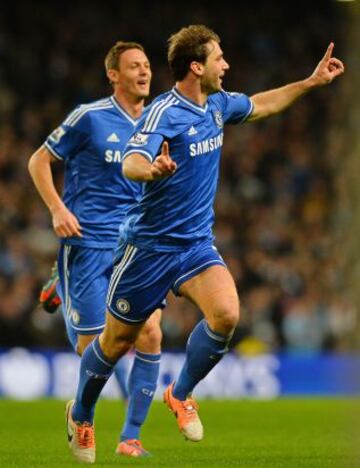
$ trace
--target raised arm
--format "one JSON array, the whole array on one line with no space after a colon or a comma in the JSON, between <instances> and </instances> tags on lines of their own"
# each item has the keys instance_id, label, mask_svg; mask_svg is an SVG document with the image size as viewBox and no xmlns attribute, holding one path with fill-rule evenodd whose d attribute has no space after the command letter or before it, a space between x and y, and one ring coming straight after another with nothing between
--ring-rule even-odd
<instances>
[{"instance_id":1,"label":"raised arm","mask_svg":"<svg viewBox=\"0 0 360 468\"><path fill-rule=\"evenodd\" d=\"M124 176L132 180L140 182L146 182L158 180L173 175L176 170L176 163L171 158L169 152L169 146L167 142L164 142L162 146L162 150L160 155L156 157L152 164L147 158L139 153L130 153L128 157L125 158L122 165L122 171Z\"/></svg>"},{"instance_id":2,"label":"raised arm","mask_svg":"<svg viewBox=\"0 0 360 468\"><path fill-rule=\"evenodd\" d=\"M315 69L311 76L301 81L291 83L282 87L253 95L251 98L253 105L253 110L247 121L253 121L261 119L280 112L287 108L296 100L311 90L330 83L338 76L344 72L344 65L340 60L332 56L334 44L330 43L323 57Z\"/></svg>"},{"instance_id":3,"label":"raised arm","mask_svg":"<svg viewBox=\"0 0 360 468\"><path fill-rule=\"evenodd\" d=\"M45 146L41 146L31 157L28 164L28 168L33 181L38 191L49 210L52 217L53 228L59 237L82 236L81 231L81 227L77 219L67 208L63 202L56 189L54 184L51 167L51 163L55 162L56 160Z\"/></svg>"}]
</instances>

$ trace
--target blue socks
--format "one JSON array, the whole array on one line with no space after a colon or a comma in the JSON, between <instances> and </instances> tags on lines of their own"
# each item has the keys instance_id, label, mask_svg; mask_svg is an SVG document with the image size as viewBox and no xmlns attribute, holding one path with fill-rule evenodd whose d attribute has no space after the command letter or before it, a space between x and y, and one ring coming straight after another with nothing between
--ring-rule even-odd
<instances>
[{"instance_id":1,"label":"blue socks","mask_svg":"<svg viewBox=\"0 0 360 468\"><path fill-rule=\"evenodd\" d=\"M124 400L128 400L129 394L128 396L127 381L127 367L125 364L123 359L120 359L117 363L114 368L114 374L120 389L122 396ZM60 305L61 312L63 316L66 328L67 335L70 342L75 352L77 353L77 342L78 338L77 333L70 324L68 318L67 318L62 305Z\"/></svg>"},{"instance_id":2,"label":"blue socks","mask_svg":"<svg viewBox=\"0 0 360 468\"><path fill-rule=\"evenodd\" d=\"M139 439L139 435L140 429L145 420L155 393L159 372L160 358L160 354L147 354L136 351L134 362L129 379L129 389L130 397L126 421L121 436L121 440L130 439ZM95 406L99 396L104 386L111 375L114 369L114 363L110 362L103 353L99 344L98 336L86 349L81 360L79 384L75 402L72 413L73 420L82 423L86 422L93 423ZM119 368L118 371L122 373L122 379L124 379L125 372ZM117 367L121 360L115 366Z\"/></svg>"},{"instance_id":3,"label":"blue socks","mask_svg":"<svg viewBox=\"0 0 360 468\"><path fill-rule=\"evenodd\" d=\"M135 357L129 379L129 402L126 420L121 435L121 440L132 439L139 439L139 435L141 427L144 422L149 410L156 389L159 372L161 354L149 354L136 351Z\"/></svg>"},{"instance_id":4,"label":"blue socks","mask_svg":"<svg viewBox=\"0 0 360 468\"><path fill-rule=\"evenodd\" d=\"M184 401L194 388L198 382L202 380L221 359L228 350L228 344L232 335L228 336L221 335L211 330L208 325L205 318L196 325L188 339L186 350L186 358L178 379L175 384L173 391L174 398Z\"/></svg>"},{"instance_id":5,"label":"blue socks","mask_svg":"<svg viewBox=\"0 0 360 468\"><path fill-rule=\"evenodd\" d=\"M75 402L72 413L73 420L82 423L86 422L93 423L95 406L102 389L111 375L114 367L114 363L109 362L101 350L99 342L99 336L85 349L81 360L79 384Z\"/></svg>"},{"instance_id":6,"label":"blue socks","mask_svg":"<svg viewBox=\"0 0 360 468\"><path fill-rule=\"evenodd\" d=\"M116 379L122 395L123 399L127 401L129 398L127 379L128 375L128 371L124 359L121 358L114 367L114 375Z\"/></svg>"}]
</instances>

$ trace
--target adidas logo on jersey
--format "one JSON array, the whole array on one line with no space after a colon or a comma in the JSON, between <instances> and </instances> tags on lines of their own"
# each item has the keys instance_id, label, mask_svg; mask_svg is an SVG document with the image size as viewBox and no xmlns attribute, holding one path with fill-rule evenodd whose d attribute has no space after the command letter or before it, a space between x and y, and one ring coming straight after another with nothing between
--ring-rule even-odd
<instances>
[{"instance_id":1,"label":"adidas logo on jersey","mask_svg":"<svg viewBox=\"0 0 360 468\"><path fill-rule=\"evenodd\" d=\"M188 132L188 135L191 136L196 135L198 133L194 126L191 126Z\"/></svg>"},{"instance_id":2,"label":"adidas logo on jersey","mask_svg":"<svg viewBox=\"0 0 360 468\"><path fill-rule=\"evenodd\" d=\"M116 133L112 133L112 134L108 136L107 141L110 142L119 142L120 140Z\"/></svg>"}]
</instances>

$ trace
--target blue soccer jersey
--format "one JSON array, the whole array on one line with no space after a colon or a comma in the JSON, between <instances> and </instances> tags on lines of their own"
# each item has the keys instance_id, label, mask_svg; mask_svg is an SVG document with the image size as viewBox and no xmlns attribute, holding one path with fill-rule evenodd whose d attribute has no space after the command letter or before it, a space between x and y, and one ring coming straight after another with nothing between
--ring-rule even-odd
<instances>
[{"instance_id":1,"label":"blue soccer jersey","mask_svg":"<svg viewBox=\"0 0 360 468\"><path fill-rule=\"evenodd\" d=\"M76 108L66 119L47 139L45 143L46 148L57 158L65 162L65 173L63 199L66 206L78 219L82 228L83 238L75 237L63 239L62 243L95 248L112 248L116 246L119 226L129 208L142 193L142 185L123 178L121 168L121 160L126 143L133 133L137 123L119 104L113 96L107 98Z\"/></svg>"},{"instance_id":2,"label":"blue soccer jersey","mask_svg":"<svg viewBox=\"0 0 360 468\"><path fill-rule=\"evenodd\" d=\"M162 251L171 251L182 250L197 242L213 239L212 228L214 217L213 205L218 181L220 157L223 143L223 124L244 122L252 112L252 102L246 95L238 93L230 93L223 91L210 95L205 106L201 107L183 96L175 89L158 97L145 112L125 150L124 159L134 153L139 153L151 161L161 152L161 146L164 140L169 142L170 157L177 163L177 170L173 176L145 184L143 196L138 207L130 210L126 228L126 235L128 242L146 249Z\"/></svg>"}]
</instances>

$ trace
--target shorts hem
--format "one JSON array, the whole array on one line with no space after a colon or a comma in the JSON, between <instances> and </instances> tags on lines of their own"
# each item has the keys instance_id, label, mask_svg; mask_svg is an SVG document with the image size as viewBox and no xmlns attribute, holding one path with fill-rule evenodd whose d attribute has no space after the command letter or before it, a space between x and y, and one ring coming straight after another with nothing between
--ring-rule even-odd
<instances>
[{"instance_id":1,"label":"shorts hem","mask_svg":"<svg viewBox=\"0 0 360 468\"><path fill-rule=\"evenodd\" d=\"M69 326L78 334L82 334L86 335L97 334L101 333L105 326L105 323L101 325L92 327L88 327L84 328L74 326L71 322L69 322Z\"/></svg>"},{"instance_id":2,"label":"shorts hem","mask_svg":"<svg viewBox=\"0 0 360 468\"><path fill-rule=\"evenodd\" d=\"M176 296L179 296L179 289L182 284L208 268L211 266L215 265L219 265L223 266L227 268L226 264L222 261L219 259L215 259L217 260L212 260L205 263L182 275L177 279L174 282L172 288L173 291Z\"/></svg>"},{"instance_id":3,"label":"shorts hem","mask_svg":"<svg viewBox=\"0 0 360 468\"><path fill-rule=\"evenodd\" d=\"M112 316L118 320L122 322L130 325L134 325L134 326L145 322L148 318L148 317L141 319L137 320L133 320L126 318L118 313L113 311L111 307L108 304L108 309L107 309Z\"/></svg>"}]
</instances>

